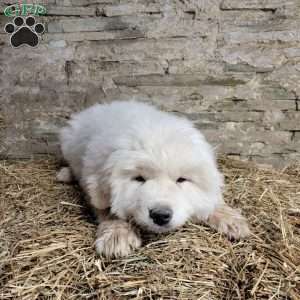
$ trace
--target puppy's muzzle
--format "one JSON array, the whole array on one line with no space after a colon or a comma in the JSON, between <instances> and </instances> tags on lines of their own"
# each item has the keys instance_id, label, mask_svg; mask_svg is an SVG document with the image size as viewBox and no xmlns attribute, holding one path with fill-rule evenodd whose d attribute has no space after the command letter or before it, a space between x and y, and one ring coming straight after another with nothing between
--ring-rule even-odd
<instances>
[{"instance_id":1,"label":"puppy's muzzle","mask_svg":"<svg viewBox=\"0 0 300 300\"><path fill-rule=\"evenodd\" d=\"M149 211L149 215L150 217L156 225L162 226L167 225L170 221L172 217L173 213L172 210L166 207L156 207L158 208L150 209Z\"/></svg>"}]
</instances>

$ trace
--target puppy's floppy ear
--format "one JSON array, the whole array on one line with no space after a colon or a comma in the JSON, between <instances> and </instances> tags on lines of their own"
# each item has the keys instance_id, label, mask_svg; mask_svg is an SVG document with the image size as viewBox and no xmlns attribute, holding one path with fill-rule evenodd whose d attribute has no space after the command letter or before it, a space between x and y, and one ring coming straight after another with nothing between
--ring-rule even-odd
<instances>
[{"instance_id":1,"label":"puppy's floppy ear","mask_svg":"<svg viewBox=\"0 0 300 300\"><path fill-rule=\"evenodd\" d=\"M202 204L198 212L195 213L195 217L201 220L205 220L215 207L223 203L224 203L223 194L224 178L222 174L218 169L216 163L213 161L203 161L197 169L197 184L203 194L202 195L201 199L199 199Z\"/></svg>"},{"instance_id":2,"label":"puppy's floppy ear","mask_svg":"<svg viewBox=\"0 0 300 300\"><path fill-rule=\"evenodd\" d=\"M211 179L210 186L211 193L215 195L217 203L223 203L223 196L224 180L224 176L218 169L216 164L211 170L211 174L210 181Z\"/></svg>"},{"instance_id":3,"label":"puppy's floppy ear","mask_svg":"<svg viewBox=\"0 0 300 300\"><path fill-rule=\"evenodd\" d=\"M224 177L222 173L218 170L217 166L214 162L208 161L202 161L200 167L196 168L196 172L195 172L198 183L202 188L205 192L212 193L221 191L224 186Z\"/></svg>"},{"instance_id":4,"label":"puppy's floppy ear","mask_svg":"<svg viewBox=\"0 0 300 300\"><path fill-rule=\"evenodd\" d=\"M91 175L86 178L84 185L86 189L87 194L89 195L91 204L96 208L102 210L110 207L110 191L108 186L101 180L95 175Z\"/></svg>"}]
</instances>

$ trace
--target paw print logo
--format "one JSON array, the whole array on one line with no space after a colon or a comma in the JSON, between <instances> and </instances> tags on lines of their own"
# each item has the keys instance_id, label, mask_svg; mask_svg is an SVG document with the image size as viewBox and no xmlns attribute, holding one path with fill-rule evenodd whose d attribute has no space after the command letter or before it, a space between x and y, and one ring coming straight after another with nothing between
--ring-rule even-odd
<instances>
[{"instance_id":1,"label":"paw print logo","mask_svg":"<svg viewBox=\"0 0 300 300\"><path fill-rule=\"evenodd\" d=\"M40 36L43 32L44 34L45 29L44 25L40 23L36 23L34 16L29 16L25 19L19 16L15 17L12 23L7 23L4 29L6 33L11 34L10 38L10 42L13 48L17 48L23 45L27 45L31 47L35 47L39 44Z\"/></svg>"}]
</instances>

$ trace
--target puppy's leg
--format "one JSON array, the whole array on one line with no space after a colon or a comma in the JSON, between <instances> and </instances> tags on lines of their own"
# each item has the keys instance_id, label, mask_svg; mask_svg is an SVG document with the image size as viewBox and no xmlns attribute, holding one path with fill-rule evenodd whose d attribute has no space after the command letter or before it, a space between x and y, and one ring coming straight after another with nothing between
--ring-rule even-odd
<instances>
[{"instance_id":1,"label":"puppy's leg","mask_svg":"<svg viewBox=\"0 0 300 300\"><path fill-rule=\"evenodd\" d=\"M211 227L215 229L219 232L225 234L231 238L240 239L250 235L250 230L248 226L247 221L240 213L239 211L230 207L226 204L222 202L208 218L207 222Z\"/></svg>"},{"instance_id":2,"label":"puppy's leg","mask_svg":"<svg viewBox=\"0 0 300 300\"><path fill-rule=\"evenodd\" d=\"M96 176L92 175L86 177L86 180L81 180L81 185L85 190L89 196L90 202L94 208L98 217L99 225L98 224L96 243L95 241L96 252L107 257L119 257L126 256L133 252L137 248L141 246L141 240L131 225L126 221L114 218L110 213L110 195L108 189L105 190L105 185L99 185L100 180Z\"/></svg>"},{"instance_id":3,"label":"puppy's leg","mask_svg":"<svg viewBox=\"0 0 300 300\"><path fill-rule=\"evenodd\" d=\"M97 254L103 255L107 257L121 257L126 256L130 254L137 248L141 247L141 239L137 234L134 229L128 222L118 219L113 219L107 212L102 210L101 213L98 209L100 223L97 230L97 238L95 244Z\"/></svg>"},{"instance_id":4,"label":"puppy's leg","mask_svg":"<svg viewBox=\"0 0 300 300\"><path fill-rule=\"evenodd\" d=\"M62 167L58 173L57 172L56 178L58 182L60 182L69 183L73 181L73 177L71 169L68 167L63 167L63 169Z\"/></svg>"}]
</instances>

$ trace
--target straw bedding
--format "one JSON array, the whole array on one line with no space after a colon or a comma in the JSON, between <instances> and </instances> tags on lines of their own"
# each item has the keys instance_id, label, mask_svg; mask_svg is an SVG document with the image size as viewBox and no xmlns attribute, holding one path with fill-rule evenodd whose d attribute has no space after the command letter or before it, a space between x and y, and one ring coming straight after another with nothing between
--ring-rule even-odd
<instances>
[{"instance_id":1,"label":"straw bedding","mask_svg":"<svg viewBox=\"0 0 300 300\"><path fill-rule=\"evenodd\" d=\"M220 165L226 177L225 200L235 207L240 207L249 220L253 234L249 239L239 242L230 241L204 225L188 224L176 232L160 236L147 234L143 247L131 256L123 259L108 260L97 256L93 248L96 226L82 201L82 195L77 186L59 184L55 182L55 173L58 168L57 162L51 159L24 161L0 161L0 299L178 299L300 299L300 166L290 167L280 171L258 168L252 164L221 158Z\"/></svg>"}]
</instances>

